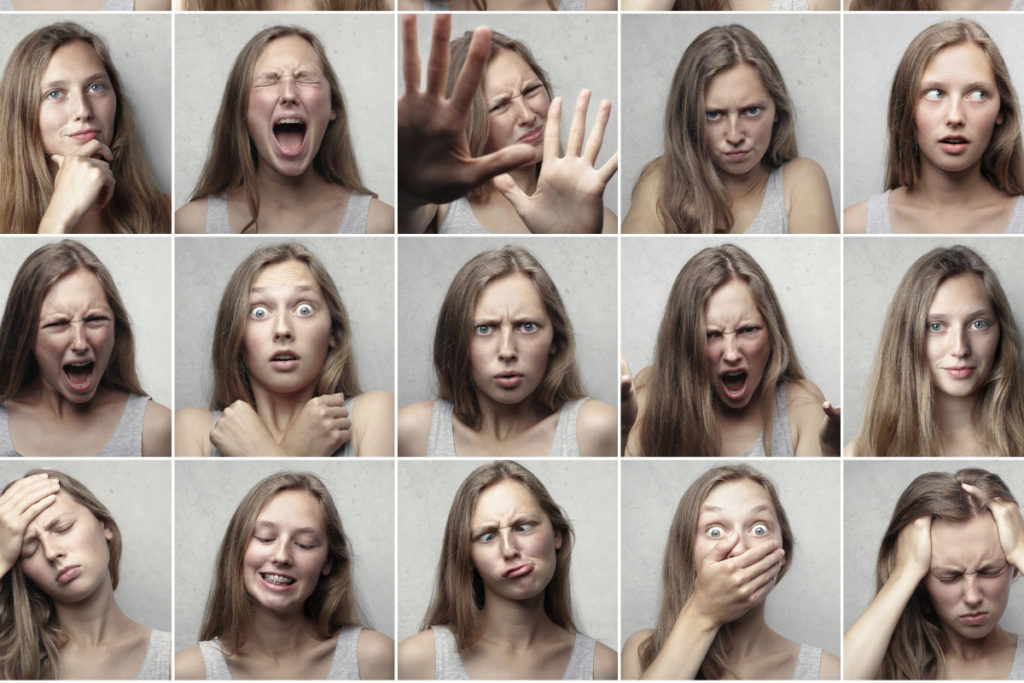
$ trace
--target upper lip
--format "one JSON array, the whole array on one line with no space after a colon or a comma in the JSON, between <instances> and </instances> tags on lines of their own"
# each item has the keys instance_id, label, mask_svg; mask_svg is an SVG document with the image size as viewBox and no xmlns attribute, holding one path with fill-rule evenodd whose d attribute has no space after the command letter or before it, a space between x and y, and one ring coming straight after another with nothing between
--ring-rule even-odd
<instances>
[{"instance_id":1,"label":"upper lip","mask_svg":"<svg viewBox=\"0 0 1024 683\"><path fill-rule=\"evenodd\" d=\"M729 149L724 151L725 155L730 155L747 153L751 151L750 149Z\"/></svg>"},{"instance_id":2,"label":"upper lip","mask_svg":"<svg viewBox=\"0 0 1024 683\"><path fill-rule=\"evenodd\" d=\"M986 614L988 613L983 611L980 611L976 612L966 613L959 616L963 617L972 617L981 616Z\"/></svg>"},{"instance_id":3,"label":"upper lip","mask_svg":"<svg viewBox=\"0 0 1024 683\"><path fill-rule=\"evenodd\" d=\"M959 365L955 366L949 366L944 369L956 371L963 370L972 370L976 368L974 366L964 365Z\"/></svg>"},{"instance_id":4,"label":"upper lip","mask_svg":"<svg viewBox=\"0 0 1024 683\"><path fill-rule=\"evenodd\" d=\"M99 130L94 128L84 128L68 133L69 136L76 136L84 134L91 133L99 134Z\"/></svg>"},{"instance_id":5,"label":"upper lip","mask_svg":"<svg viewBox=\"0 0 1024 683\"><path fill-rule=\"evenodd\" d=\"M494 376L500 378L511 377L515 377L522 376L522 373L515 371L510 370L506 370L498 373Z\"/></svg>"},{"instance_id":6,"label":"upper lip","mask_svg":"<svg viewBox=\"0 0 1024 683\"><path fill-rule=\"evenodd\" d=\"M289 355L295 358L295 359L299 359L300 357L297 353L289 349L278 349L271 355L270 360L273 361L277 356L284 355Z\"/></svg>"},{"instance_id":7,"label":"upper lip","mask_svg":"<svg viewBox=\"0 0 1024 683\"><path fill-rule=\"evenodd\" d=\"M940 139L940 142L949 142L966 143L970 141L967 138L961 135L948 135Z\"/></svg>"},{"instance_id":8,"label":"upper lip","mask_svg":"<svg viewBox=\"0 0 1024 683\"><path fill-rule=\"evenodd\" d=\"M58 583L60 583L61 576L67 572L71 570L79 567L81 565L68 565L59 569L54 580Z\"/></svg>"},{"instance_id":9,"label":"upper lip","mask_svg":"<svg viewBox=\"0 0 1024 683\"><path fill-rule=\"evenodd\" d=\"M276 570L264 570L259 572L259 574L264 575L271 575L280 576L292 580L297 580L295 577L285 572L280 571Z\"/></svg>"},{"instance_id":10,"label":"upper lip","mask_svg":"<svg viewBox=\"0 0 1024 683\"><path fill-rule=\"evenodd\" d=\"M530 136L538 132L539 131L543 132L543 124L542 124L535 127L529 131L520 136L519 141L521 141Z\"/></svg>"},{"instance_id":11,"label":"upper lip","mask_svg":"<svg viewBox=\"0 0 1024 683\"><path fill-rule=\"evenodd\" d=\"M501 576L506 577L512 573L530 565L530 563L526 562L512 567L505 570Z\"/></svg>"},{"instance_id":12,"label":"upper lip","mask_svg":"<svg viewBox=\"0 0 1024 683\"><path fill-rule=\"evenodd\" d=\"M95 363L95 359L91 357L85 357L83 358L74 358L67 360L62 363L62 367L72 364Z\"/></svg>"}]
</instances>

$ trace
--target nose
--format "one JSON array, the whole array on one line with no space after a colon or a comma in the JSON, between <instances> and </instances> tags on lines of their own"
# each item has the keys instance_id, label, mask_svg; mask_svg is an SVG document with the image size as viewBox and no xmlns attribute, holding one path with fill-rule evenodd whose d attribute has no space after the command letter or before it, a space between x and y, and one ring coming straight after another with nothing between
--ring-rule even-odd
<instances>
[{"instance_id":1,"label":"nose","mask_svg":"<svg viewBox=\"0 0 1024 683\"><path fill-rule=\"evenodd\" d=\"M297 101L297 87L295 79L290 77L283 77L280 81L280 102L293 102Z\"/></svg>"},{"instance_id":2,"label":"nose","mask_svg":"<svg viewBox=\"0 0 1024 683\"><path fill-rule=\"evenodd\" d=\"M56 563L59 559L64 557L65 553L52 535L44 534L39 537L40 548L46 560L52 564Z\"/></svg>"},{"instance_id":3,"label":"nose","mask_svg":"<svg viewBox=\"0 0 1024 683\"><path fill-rule=\"evenodd\" d=\"M970 356L971 354L970 340L968 336L968 331L966 328L962 328L956 332L956 333L953 343L952 356L959 358L965 358Z\"/></svg>"},{"instance_id":4,"label":"nose","mask_svg":"<svg viewBox=\"0 0 1024 683\"><path fill-rule=\"evenodd\" d=\"M293 339L293 333L290 319L287 311L282 310L276 314L273 331L275 341L288 340Z\"/></svg>"},{"instance_id":5,"label":"nose","mask_svg":"<svg viewBox=\"0 0 1024 683\"><path fill-rule=\"evenodd\" d=\"M525 95L519 95L511 100L514 114L515 114L517 121L532 122L535 117L535 114L526 101Z\"/></svg>"},{"instance_id":6,"label":"nose","mask_svg":"<svg viewBox=\"0 0 1024 683\"><path fill-rule=\"evenodd\" d=\"M741 355L739 349L739 345L735 334L723 334L723 360L730 362L735 362L741 360Z\"/></svg>"},{"instance_id":7,"label":"nose","mask_svg":"<svg viewBox=\"0 0 1024 683\"><path fill-rule=\"evenodd\" d=\"M978 577L975 573L970 575L964 575L964 593L963 598L965 603L968 607L975 608L980 606L983 600L978 584Z\"/></svg>"},{"instance_id":8,"label":"nose","mask_svg":"<svg viewBox=\"0 0 1024 683\"><path fill-rule=\"evenodd\" d=\"M742 143L745 137L741 124L741 120L737 114L731 114L728 118L728 123L726 127L726 142L732 145L738 145Z\"/></svg>"},{"instance_id":9,"label":"nose","mask_svg":"<svg viewBox=\"0 0 1024 683\"><path fill-rule=\"evenodd\" d=\"M279 538L276 542L273 551L272 561L275 565L290 566L292 562L291 559L291 543L289 539L283 538Z\"/></svg>"},{"instance_id":10,"label":"nose","mask_svg":"<svg viewBox=\"0 0 1024 683\"><path fill-rule=\"evenodd\" d=\"M962 99L958 97L950 97L948 100L949 103L947 111L947 125L954 126L959 126L964 124L964 103Z\"/></svg>"},{"instance_id":11,"label":"nose","mask_svg":"<svg viewBox=\"0 0 1024 683\"><path fill-rule=\"evenodd\" d=\"M500 331L500 345L498 353L499 360L506 361L516 360L517 355L513 328L509 327Z\"/></svg>"},{"instance_id":12,"label":"nose","mask_svg":"<svg viewBox=\"0 0 1024 683\"><path fill-rule=\"evenodd\" d=\"M92 111L90 102L85 92L79 90L71 94L71 101L74 108L74 114L75 120L86 121L92 119Z\"/></svg>"},{"instance_id":13,"label":"nose","mask_svg":"<svg viewBox=\"0 0 1024 683\"><path fill-rule=\"evenodd\" d=\"M70 323L69 329L71 337L70 344L72 351L81 352L86 351L88 346L84 322L79 321Z\"/></svg>"},{"instance_id":14,"label":"nose","mask_svg":"<svg viewBox=\"0 0 1024 683\"><path fill-rule=\"evenodd\" d=\"M503 558L508 559L513 559L519 555L518 545L511 529L506 528L501 530L500 534L501 550Z\"/></svg>"},{"instance_id":15,"label":"nose","mask_svg":"<svg viewBox=\"0 0 1024 683\"><path fill-rule=\"evenodd\" d=\"M735 544L729 553L729 557L734 557L739 555L746 551L749 547L742 535L740 535L736 540Z\"/></svg>"}]
</instances>

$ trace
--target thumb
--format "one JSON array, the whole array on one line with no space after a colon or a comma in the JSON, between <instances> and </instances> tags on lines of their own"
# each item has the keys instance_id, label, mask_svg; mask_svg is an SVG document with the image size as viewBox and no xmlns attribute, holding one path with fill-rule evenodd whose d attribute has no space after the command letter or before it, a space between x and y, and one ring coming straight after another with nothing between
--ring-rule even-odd
<instances>
[{"instance_id":1,"label":"thumb","mask_svg":"<svg viewBox=\"0 0 1024 683\"><path fill-rule=\"evenodd\" d=\"M473 166L475 178L473 185L478 185L493 177L516 169L531 163L538 161L537 154L533 147L524 143L517 143L473 160Z\"/></svg>"},{"instance_id":2,"label":"thumb","mask_svg":"<svg viewBox=\"0 0 1024 683\"><path fill-rule=\"evenodd\" d=\"M527 208L527 204L529 200L529 196L520 188L509 174L505 173L493 178L494 185L510 202L518 213L522 215Z\"/></svg>"}]
</instances>

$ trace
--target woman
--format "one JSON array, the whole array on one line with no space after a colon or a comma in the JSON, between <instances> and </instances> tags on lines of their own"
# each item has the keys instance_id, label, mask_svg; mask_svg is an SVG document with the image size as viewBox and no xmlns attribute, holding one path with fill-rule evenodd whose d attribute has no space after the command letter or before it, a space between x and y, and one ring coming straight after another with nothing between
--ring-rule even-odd
<instances>
[{"instance_id":1,"label":"woman","mask_svg":"<svg viewBox=\"0 0 1024 683\"><path fill-rule=\"evenodd\" d=\"M838 455L839 409L827 404L819 388L804 377L776 294L764 271L748 253L731 244L701 250L686 263L674 281L660 326L653 365L638 372L635 381L623 360L622 379L622 430L626 456L774 457Z\"/></svg>"},{"instance_id":2,"label":"woman","mask_svg":"<svg viewBox=\"0 0 1024 683\"><path fill-rule=\"evenodd\" d=\"M980 26L967 18L934 24L917 35L905 52L894 77L889 100L888 119L889 141L885 174L885 193L849 207L844 213L844 231L864 233L1024 233L1024 151L1022 147L1019 108L1010 75L996 44Z\"/></svg>"},{"instance_id":3,"label":"woman","mask_svg":"<svg viewBox=\"0 0 1024 683\"><path fill-rule=\"evenodd\" d=\"M201 644L176 654L176 678L197 679L265 678L274 679L386 679L394 677L394 642L384 635L358 625L352 577L353 554L331 494L320 479L308 473L281 472L263 479L248 492L231 518L217 556L215 581L210 593L200 634Z\"/></svg>"},{"instance_id":4,"label":"woman","mask_svg":"<svg viewBox=\"0 0 1024 683\"><path fill-rule=\"evenodd\" d=\"M0 11L132 11L171 11L171 0L0 0Z\"/></svg>"},{"instance_id":5,"label":"woman","mask_svg":"<svg viewBox=\"0 0 1024 683\"><path fill-rule=\"evenodd\" d=\"M432 11L437 12L460 11L593 11L615 11L617 7L616 0L500 0L399 0L399 11Z\"/></svg>"},{"instance_id":6,"label":"woman","mask_svg":"<svg viewBox=\"0 0 1024 683\"><path fill-rule=\"evenodd\" d=\"M790 525L772 482L757 470L742 464L709 469L694 481L680 499L670 530L664 558L662 599L657 627L632 634L623 649L623 678L680 679L816 679L839 678L839 660L818 648L789 641L765 624L765 597L792 564L794 541Z\"/></svg>"},{"instance_id":7,"label":"woman","mask_svg":"<svg viewBox=\"0 0 1024 683\"><path fill-rule=\"evenodd\" d=\"M342 11L365 10L385 11L393 9L393 4L388 0L181 0L181 10L196 11Z\"/></svg>"},{"instance_id":8,"label":"woman","mask_svg":"<svg viewBox=\"0 0 1024 683\"><path fill-rule=\"evenodd\" d=\"M274 26L261 31L248 41L234 62L217 117L210 152L190 201L175 214L178 232L211 233L283 233L305 232L338 233L394 232L393 210L377 199L361 182L350 137L348 116L341 87L318 37L300 26Z\"/></svg>"},{"instance_id":9,"label":"woman","mask_svg":"<svg viewBox=\"0 0 1024 683\"><path fill-rule=\"evenodd\" d=\"M840 9L839 0L623 0L622 9L628 11L648 10L663 11L797 11L822 10L835 11Z\"/></svg>"},{"instance_id":10,"label":"woman","mask_svg":"<svg viewBox=\"0 0 1024 683\"><path fill-rule=\"evenodd\" d=\"M394 412L392 393L385 391L362 392L358 380L348 317L334 282L320 260L304 246L286 242L257 249L238 266L225 289L217 316L212 354L214 385L210 411L186 407L176 414L177 457L210 456L305 457L350 456L392 457Z\"/></svg>"},{"instance_id":11,"label":"woman","mask_svg":"<svg viewBox=\"0 0 1024 683\"><path fill-rule=\"evenodd\" d=\"M688 46L675 70L666 110L664 127L665 153L647 165L634 188L632 206L623 225L624 231L670 233L785 233L837 231L827 179L817 162L797 157L794 110L781 74L766 47L750 30L737 24L707 29Z\"/></svg>"},{"instance_id":12,"label":"woman","mask_svg":"<svg viewBox=\"0 0 1024 683\"><path fill-rule=\"evenodd\" d=\"M844 5L845 10L864 11L926 11L931 12L945 10L950 11L967 12L1001 10L1018 11L1024 11L1024 1L1020 0L845 0Z\"/></svg>"},{"instance_id":13,"label":"woman","mask_svg":"<svg viewBox=\"0 0 1024 683\"><path fill-rule=\"evenodd\" d=\"M0 185L5 193L0 204L0 233L170 233L170 199L159 188L147 161L131 107L103 39L74 22L48 25L29 34L15 47L0 82L0 116L6 132L0 141ZM26 121L38 122L26 127Z\"/></svg>"},{"instance_id":14,"label":"woman","mask_svg":"<svg viewBox=\"0 0 1024 683\"><path fill-rule=\"evenodd\" d=\"M572 523L534 474L514 461L498 461L478 467L464 480L456 494L448 516L431 605L423 621L422 632L399 643L398 679L607 679L616 677L616 655L612 650L579 632L574 622L570 590L570 563L574 540Z\"/></svg>"},{"instance_id":15,"label":"woman","mask_svg":"<svg viewBox=\"0 0 1024 683\"><path fill-rule=\"evenodd\" d=\"M882 541L876 567L876 596L844 636L844 677L848 679L1024 679L1024 638L1004 631L998 623L1006 608L1012 579L1024 568L1024 524L1015 498L999 475L981 469L962 469L955 474L932 472L920 475L902 492Z\"/></svg>"},{"instance_id":16,"label":"woman","mask_svg":"<svg viewBox=\"0 0 1024 683\"><path fill-rule=\"evenodd\" d=\"M591 134L584 145L585 119L591 91L583 90L577 100L565 155L561 156L559 134L562 99L553 99L548 77L522 42L481 27L448 44L451 16L436 15L426 91L419 91L420 69L414 15L405 15L403 21L403 60L406 90L398 102L399 178L399 228L400 232L477 233L556 233L616 232L616 217L602 205L603 190L618 168L617 153L598 169L596 163L612 106L603 100Z\"/></svg>"},{"instance_id":17,"label":"woman","mask_svg":"<svg viewBox=\"0 0 1024 683\"><path fill-rule=\"evenodd\" d=\"M437 457L494 455L501 453L518 456L615 456L615 409L607 403L586 397L581 385L572 326L555 284L534 256L520 247L508 246L478 254L461 268L450 285L440 311L434 338L434 364L439 390L437 399L410 404L400 409L398 425L399 455Z\"/></svg>"},{"instance_id":18,"label":"woman","mask_svg":"<svg viewBox=\"0 0 1024 683\"><path fill-rule=\"evenodd\" d=\"M51 470L33 470L21 479L7 485L0 497L0 634L0 676L5 680L68 679L170 679L171 635L132 621L118 606L113 593L118 584L122 539L118 526L107 509L82 483L63 473Z\"/></svg>"},{"instance_id":19,"label":"woman","mask_svg":"<svg viewBox=\"0 0 1024 683\"><path fill-rule=\"evenodd\" d=\"M1024 366L1020 336L1005 294L994 272L976 252L964 246L934 249L915 261L900 283L887 314L870 381L864 420L858 437L846 448L849 456L935 457L1018 456L1024 451Z\"/></svg>"},{"instance_id":20,"label":"woman","mask_svg":"<svg viewBox=\"0 0 1024 683\"><path fill-rule=\"evenodd\" d=\"M170 411L146 396L136 375L134 340L130 319L109 271L87 247L76 241L65 240L38 248L25 260L15 277L0 324L0 457L125 456L170 456Z\"/></svg>"}]
</instances>

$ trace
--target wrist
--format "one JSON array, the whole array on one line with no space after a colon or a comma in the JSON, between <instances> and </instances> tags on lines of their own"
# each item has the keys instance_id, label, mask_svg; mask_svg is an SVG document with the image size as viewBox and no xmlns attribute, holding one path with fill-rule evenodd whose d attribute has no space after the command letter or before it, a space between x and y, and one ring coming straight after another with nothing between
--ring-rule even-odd
<instances>
[{"instance_id":1,"label":"wrist","mask_svg":"<svg viewBox=\"0 0 1024 683\"><path fill-rule=\"evenodd\" d=\"M690 625L690 628L705 634L713 634L720 628L723 622L715 618L706 611L702 609L696 596L692 596L682 608L676 622L684 622Z\"/></svg>"}]
</instances>

